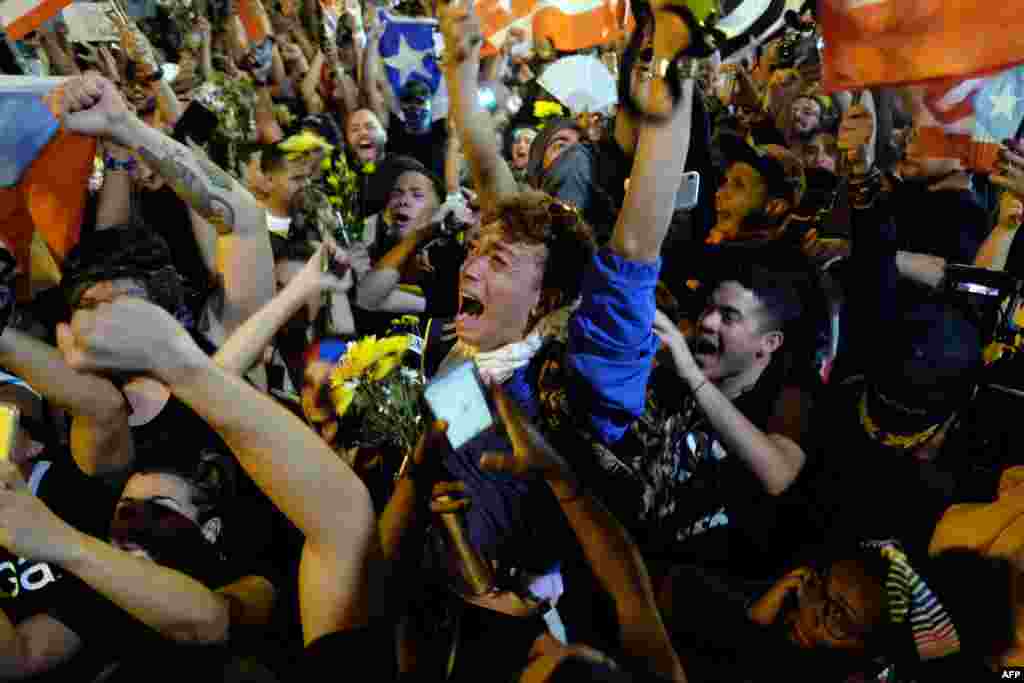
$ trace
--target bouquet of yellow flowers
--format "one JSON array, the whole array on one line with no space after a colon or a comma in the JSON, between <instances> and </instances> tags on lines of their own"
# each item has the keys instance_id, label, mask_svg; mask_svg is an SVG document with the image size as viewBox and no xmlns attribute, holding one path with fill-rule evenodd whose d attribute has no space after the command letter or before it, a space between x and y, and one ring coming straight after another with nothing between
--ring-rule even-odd
<instances>
[{"instance_id":1,"label":"bouquet of yellow flowers","mask_svg":"<svg viewBox=\"0 0 1024 683\"><path fill-rule=\"evenodd\" d=\"M395 334L379 339L375 336L365 337L349 345L344 356L331 372L329 383L331 401L340 420L340 431L344 445L391 446L397 448L402 455L414 448L423 429L423 420L420 407L423 384L421 373L403 364L405 357L419 353L420 339L412 334Z\"/></svg>"}]
</instances>

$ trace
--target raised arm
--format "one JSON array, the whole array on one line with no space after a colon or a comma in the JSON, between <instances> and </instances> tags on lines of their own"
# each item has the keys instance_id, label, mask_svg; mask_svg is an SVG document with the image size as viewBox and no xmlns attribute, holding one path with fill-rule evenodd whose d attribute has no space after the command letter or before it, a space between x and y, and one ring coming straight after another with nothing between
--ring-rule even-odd
<instances>
[{"instance_id":1,"label":"raised arm","mask_svg":"<svg viewBox=\"0 0 1024 683\"><path fill-rule=\"evenodd\" d=\"M371 565L379 552L374 513L368 491L355 474L328 445L293 414L247 384L244 380L216 365L165 311L138 299L125 299L76 313L68 332L75 342L65 353L71 367L146 372L165 383L176 397L203 418L219 433L250 477L305 536L300 572L300 599L304 636L307 644L323 634L367 625L372 611L368 590Z\"/></svg>"},{"instance_id":2,"label":"raised arm","mask_svg":"<svg viewBox=\"0 0 1024 683\"><path fill-rule=\"evenodd\" d=\"M512 173L500 152L490 117L481 106L478 97L478 87L480 67L480 53L483 42L480 23L471 2L442 4L440 11L441 27L445 37L446 53L444 67L449 92L450 112L472 172L473 178L485 212L496 207L501 197L518 191L518 186Z\"/></svg>"},{"instance_id":3,"label":"raised arm","mask_svg":"<svg viewBox=\"0 0 1024 683\"><path fill-rule=\"evenodd\" d=\"M688 78L683 84L681 101L664 124L656 126L648 124L641 127L629 185L610 244L613 252L631 261L652 262L658 260L674 208L674 198L680 184L689 146L692 115L691 110L694 82ZM662 58L671 59L690 44L689 32L682 19L671 13L660 12L655 6L654 63ZM668 88L663 78L656 77L651 81L647 105L654 113L667 111L670 101Z\"/></svg>"},{"instance_id":4,"label":"raised arm","mask_svg":"<svg viewBox=\"0 0 1024 683\"><path fill-rule=\"evenodd\" d=\"M238 229L248 230L260 227L265 234L265 214L250 194L221 169L204 158L199 158L188 148L145 124L130 112L113 84L93 73L67 82L65 92L65 124L70 130L84 134L111 138L119 144L135 149L150 166L164 178L172 189L201 216L210 222L220 234L229 234Z\"/></svg>"},{"instance_id":5,"label":"raised arm","mask_svg":"<svg viewBox=\"0 0 1024 683\"><path fill-rule=\"evenodd\" d=\"M109 142L103 145L105 167L103 184L100 191L97 203L96 230L127 224L131 218L132 169L135 165L131 151Z\"/></svg>"},{"instance_id":6,"label":"raised arm","mask_svg":"<svg viewBox=\"0 0 1024 683\"><path fill-rule=\"evenodd\" d=\"M514 448L513 454L486 454L481 460L481 468L493 472L506 472L522 476L539 475L547 482L581 545L588 564L601 585L614 601L619 625L621 645L624 652L645 662L651 671L675 681L687 680L660 615L647 569L636 545L622 526L600 501L582 489L567 463L543 438L498 386L492 392L500 415Z\"/></svg>"},{"instance_id":7,"label":"raised arm","mask_svg":"<svg viewBox=\"0 0 1024 683\"><path fill-rule=\"evenodd\" d=\"M324 288L336 293L347 302L346 294L352 285L352 277L349 270L343 279L322 271L323 251L326 247L321 246L314 254L303 269L288 284L283 290L234 332L220 348L214 358L217 364L226 371L237 376L243 375L262 358L263 351L273 340L278 331L312 297L318 296ZM338 264L347 268L347 254L338 253Z\"/></svg>"},{"instance_id":8,"label":"raised arm","mask_svg":"<svg viewBox=\"0 0 1024 683\"><path fill-rule=\"evenodd\" d=\"M303 79L300 87L300 91L307 108L312 113L321 113L324 109L325 105L324 101L319 92L319 85L321 81L321 75L324 62L324 56L322 52L318 50L308 71Z\"/></svg>"},{"instance_id":9,"label":"raised arm","mask_svg":"<svg viewBox=\"0 0 1024 683\"><path fill-rule=\"evenodd\" d=\"M369 6L368 10L367 35L367 42L365 47L361 77L361 84L363 96L367 107L375 113L382 125L386 128L390 117L384 90L380 86L379 82L383 68L379 48L381 38L385 29L377 14L377 9Z\"/></svg>"},{"instance_id":10,"label":"raised arm","mask_svg":"<svg viewBox=\"0 0 1024 683\"><path fill-rule=\"evenodd\" d=\"M123 471L133 463L134 451L128 419L129 407L125 398L110 381L100 376L76 371L67 365L58 350L28 335L8 327L0 336L0 364L23 379L54 404L71 414L71 453L79 468L88 475L103 475Z\"/></svg>"}]
</instances>

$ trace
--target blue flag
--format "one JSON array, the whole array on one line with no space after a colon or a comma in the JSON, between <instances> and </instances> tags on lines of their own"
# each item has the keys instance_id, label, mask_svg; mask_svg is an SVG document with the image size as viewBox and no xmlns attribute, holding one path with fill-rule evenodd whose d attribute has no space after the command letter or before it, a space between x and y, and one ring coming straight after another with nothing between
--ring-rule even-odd
<instances>
[{"instance_id":1,"label":"blue flag","mask_svg":"<svg viewBox=\"0 0 1024 683\"><path fill-rule=\"evenodd\" d=\"M379 50L393 92L398 98L410 80L420 81L428 87L432 95L438 91L442 81L442 75L435 55L435 35L437 28L437 20L388 15L382 12L379 19L387 26L379 42Z\"/></svg>"},{"instance_id":2,"label":"blue flag","mask_svg":"<svg viewBox=\"0 0 1024 683\"><path fill-rule=\"evenodd\" d=\"M6 133L0 141L0 188L9 188L16 185L30 166L55 135L59 127L59 123L39 95L31 92L18 91L10 92L0 91L0 126Z\"/></svg>"}]
</instances>

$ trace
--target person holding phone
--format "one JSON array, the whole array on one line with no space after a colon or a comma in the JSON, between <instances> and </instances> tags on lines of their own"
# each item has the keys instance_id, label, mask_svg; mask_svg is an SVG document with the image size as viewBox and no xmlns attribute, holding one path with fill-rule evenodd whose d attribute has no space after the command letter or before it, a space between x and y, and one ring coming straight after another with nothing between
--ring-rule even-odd
<instances>
[{"instance_id":1,"label":"person holding phone","mask_svg":"<svg viewBox=\"0 0 1024 683\"><path fill-rule=\"evenodd\" d=\"M655 286L660 265L659 252L669 223L687 149L692 88L687 84L685 96L665 126L642 126L633 174L634 180L608 246L596 251L591 230L573 207L539 192L521 193L501 154L488 117L476 95L479 23L471 8L450 4L442 8L442 28L456 58L446 63L455 123L479 189L483 212L493 219L482 228L463 265L459 283L459 312L454 321L454 339L440 340L446 321L432 320L427 337L428 376L442 376L470 359L486 383L500 383L528 414L555 423L559 405L573 405L582 429L605 442L614 443L643 409L644 392L657 342L652 332ZM560 545L550 539L565 532L550 524L549 505L538 499L536 486L505 475L482 471L477 463L482 452L507 448L507 438L492 428L471 437L443 460L447 475L462 482L471 504L464 516L468 543L487 561L525 570L516 581L552 570ZM658 28L659 50L672 57L689 40L682 23L667 13ZM548 361L556 362L573 377L539 377ZM654 82L655 100L669 110L662 81Z\"/></svg>"}]
</instances>

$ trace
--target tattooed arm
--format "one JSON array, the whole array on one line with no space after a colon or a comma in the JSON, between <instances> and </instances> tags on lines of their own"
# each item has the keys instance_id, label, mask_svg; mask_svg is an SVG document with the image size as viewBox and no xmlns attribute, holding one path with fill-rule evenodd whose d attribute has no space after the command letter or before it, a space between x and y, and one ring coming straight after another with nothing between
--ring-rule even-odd
<instances>
[{"instance_id":1,"label":"tattooed arm","mask_svg":"<svg viewBox=\"0 0 1024 683\"><path fill-rule=\"evenodd\" d=\"M197 214L205 219L222 235L230 234L239 228L265 223L265 217L253 198L224 171L208 160L199 157L183 145L171 139L132 116L121 129L113 132L116 139L136 150L140 155Z\"/></svg>"},{"instance_id":2,"label":"tattooed arm","mask_svg":"<svg viewBox=\"0 0 1024 683\"><path fill-rule=\"evenodd\" d=\"M85 134L110 138L119 144L134 149L190 207L196 216L210 225L217 233L217 254L218 270L224 284L224 309L219 321L229 332L272 297L274 288L273 263L264 211L241 185L198 150L190 149L145 124L129 112L114 84L94 74L66 81L64 96L65 126L70 130Z\"/></svg>"},{"instance_id":3,"label":"tattooed arm","mask_svg":"<svg viewBox=\"0 0 1024 683\"><path fill-rule=\"evenodd\" d=\"M111 139L120 145L134 149L195 212L211 223L220 234L256 231L266 235L265 213L250 194L228 174L210 161L143 122L130 112L116 87L98 74L91 73L65 82L63 106L65 127L74 132Z\"/></svg>"}]
</instances>

